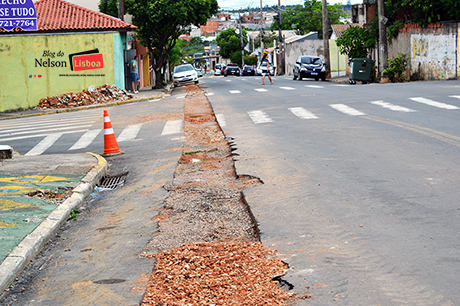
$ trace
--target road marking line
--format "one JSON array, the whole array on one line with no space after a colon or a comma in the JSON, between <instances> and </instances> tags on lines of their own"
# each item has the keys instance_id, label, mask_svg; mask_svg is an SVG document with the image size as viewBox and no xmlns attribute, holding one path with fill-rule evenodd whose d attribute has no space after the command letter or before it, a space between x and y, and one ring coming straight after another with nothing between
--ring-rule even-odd
<instances>
[{"instance_id":1,"label":"road marking line","mask_svg":"<svg viewBox=\"0 0 460 306\"><path fill-rule=\"evenodd\" d=\"M210 92L205 94L207 96L213 96L214 94L214 92Z\"/></svg>"},{"instance_id":2,"label":"road marking line","mask_svg":"<svg viewBox=\"0 0 460 306\"><path fill-rule=\"evenodd\" d=\"M226 127L226 122L225 118L223 114L217 114L216 117L216 119L221 127Z\"/></svg>"},{"instance_id":3,"label":"road marking line","mask_svg":"<svg viewBox=\"0 0 460 306\"><path fill-rule=\"evenodd\" d=\"M93 118L89 120L84 119L68 120L61 120L55 121L57 120L49 121L50 120L44 121L36 121L26 122L7 124L0 125L0 128L4 128L18 126L29 126L33 123L33 127L29 128L17 129L18 130L35 129L38 127L46 127L51 126L55 127L57 125L61 126L65 126L75 124L79 124L82 122L92 122L96 121L96 118ZM62 121L63 124L61 124L57 121ZM16 119L15 122L17 122ZM100 119L102 118L97 118Z\"/></svg>"},{"instance_id":4,"label":"road marking line","mask_svg":"<svg viewBox=\"0 0 460 306\"><path fill-rule=\"evenodd\" d=\"M250 117L253 121L255 124L264 123L273 122L273 120L264 112L260 110L256 110L258 111L249 111L247 112Z\"/></svg>"},{"instance_id":5,"label":"road marking line","mask_svg":"<svg viewBox=\"0 0 460 306\"><path fill-rule=\"evenodd\" d=\"M460 108L456 106L443 103L434 101L432 100L421 97L418 97L414 98L409 98L410 100L432 106L440 108L453 110L454 109L458 109Z\"/></svg>"},{"instance_id":6,"label":"road marking line","mask_svg":"<svg viewBox=\"0 0 460 306\"><path fill-rule=\"evenodd\" d=\"M86 148L88 145L92 143L92 142L102 130L103 129L96 129L94 130L90 130L88 131L80 137L80 139L68 150L73 150Z\"/></svg>"},{"instance_id":7,"label":"road marking line","mask_svg":"<svg viewBox=\"0 0 460 306\"><path fill-rule=\"evenodd\" d=\"M460 137L459 137L442 132L412 124L410 124L393 120L381 118L373 116L367 116L362 118L374 121L392 125L398 127L418 133L426 136L431 137L450 144L460 147Z\"/></svg>"},{"instance_id":8,"label":"road marking line","mask_svg":"<svg viewBox=\"0 0 460 306\"><path fill-rule=\"evenodd\" d=\"M351 116L359 116L366 115L366 114L348 106L343 104L332 104L329 106L338 111Z\"/></svg>"},{"instance_id":9,"label":"road marking line","mask_svg":"<svg viewBox=\"0 0 460 306\"><path fill-rule=\"evenodd\" d=\"M305 85L305 87L316 88L324 88L324 86L316 85Z\"/></svg>"},{"instance_id":10,"label":"road marking line","mask_svg":"<svg viewBox=\"0 0 460 306\"><path fill-rule=\"evenodd\" d=\"M165 125L161 135L167 135L181 133L183 130L183 121L182 119L180 120L173 120L167 121Z\"/></svg>"},{"instance_id":11,"label":"road marking line","mask_svg":"<svg viewBox=\"0 0 460 306\"><path fill-rule=\"evenodd\" d=\"M56 128L56 125L52 125L46 126L40 128L44 128L46 127L46 129L37 130L37 128L36 127L32 128L16 129L10 130L4 130L0 132L0 134L8 134L6 135L0 135L0 137L27 134L45 132L50 131L51 128L53 132L54 131L69 130L74 128L91 127L92 125L71 124L70 127L65 127L69 125L58 125L60 126L64 126L64 127Z\"/></svg>"},{"instance_id":12,"label":"road marking line","mask_svg":"<svg viewBox=\"0 0 460 306\"><path fill-rule=\"evenodd\" d=\"M333 86L340 87L348 87L349 85L342 84L338 84Z\"/></svg>"},{"instance_id":13,"label":"road marking line","mask_svg":"<svg viewBox=\"0 0 460 306\"><path fill-rule=\"evenodd\" d=\"M253 90L260 92L266 92L269 90L262 88L256 88Z\"/></svg>"},{"instance_id":14,"label":"road marking line","mask_svg":"<svg viewBox=\"0 0 460 306\"><path fill-rule=\"evenodd\" d=\"M52 134L47 136L39 143L27 153L26 152L25 156L34 156L42 154L45 151L55 143L62 135L62 133L58 133L56 134Z\"/></svg>"},{"instance_id":15,"label":"road marking line","mask_svg":"<svg viewBox=\"0 0 460 306\"><path fill-rule=\"evenodd\" d=\"M242 92L238 90L230 90L229 92L233 94L239 94Z\"/></svg>"},{"instance_id":16,"label":"road marking line","mask_svg":"<svg viewBox=\"0 0 460 306\"><path fill-rule=\"evenodd\" d=\"M117 141L119 142L126 141L130 141L135 139L138 133L141 128L142 124L139 124L135 125L130 125L123 129L123 130L119 136L117 137Z\"/></svg>"},{"instance_id":17,"label":"road marking line","mask_svg":"<svg viewBox=\"0 0 460 306\"><path fill-rule=\"evenodd\" d=\"M289 87L279 87L280 89L289 90L295 90L295 88Z\"/></svg>"},{"instance_id":18,"label":"road marking line","mask_svg":"<svg viewBox=\"0 0 460 306\"><path fill-rule=\"evenodd\" d=\"M293 114L302 119L317 119L318 117L311 112L302 107L297 107L293 108L289 108L287 109L293 113Z\"/></svg>"},{"instance_id":19,"label":"road marking line","mask_svg":"<svg viewBox=\"0 0 460 306\"><path fill-rule=\"evenodd\" d=\"M8 141L25 139L32 138L40 137L44 137L55 134L56 133L42 133L44 134L40 134L21 136L4 138L0 138L0 141ZM87 129L82 129L84 130L65 131L60 133L61 134L76 133L85 132L89 130Z\"/></svg>"},{"instance_id":20,"label":"road marking line","mask_svg":"<svg viewBox=\"0 0 460 306\"><path fill-rule=\"evenodd\" d=\"M407 112L416 112L416 110L415 110L400 106L389 103L380 100L378 101L373 101L369 103L380 106L394 111Z\"/></svg>"}]
</instances>

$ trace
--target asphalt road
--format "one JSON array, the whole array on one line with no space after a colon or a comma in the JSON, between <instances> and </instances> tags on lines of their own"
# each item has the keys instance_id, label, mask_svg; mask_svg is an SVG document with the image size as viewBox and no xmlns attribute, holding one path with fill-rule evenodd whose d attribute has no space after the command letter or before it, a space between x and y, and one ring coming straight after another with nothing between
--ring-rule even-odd
<instances>
[{"instance_id":1,"label":"asphalt road","mask_svg":"<svg viewBox=\"0 0 460 306\"><path fill-rule=\"evenodd\" d=\"M295 81L286 77L275 77L273 85L260 86L260 77L212 77L205 79L204 87L225 132L232 137L240 155L236 165L238 173L258 176L265 184L246 192L246 197L259 224L264 245L278 250L292 268L285 279L294 285L294 292L311 293L312 299L299 301L298 305L456 305L459 299L460 263L460 214L458 181L460 174L458 155L460 144L460 81L416 82L400 84L346 85L311 80Z\"/></svg>"},{"instance_id":2,"label":"asphalt road","mask_svg":"<svg viewBox=\"0 0 460 306\"><path fill-rule=\"evenodd\" d=\"M153 218L163 206L168 193L161 187L172 178L181 153L183 133L183 115L184 99L178 99L174 97L109 108L107 109L118 140L118 145L126 154L106 158L109 165L109 175L117 175L127 173L125 185L114 190L98 191L89 196L79 210L76 220L67 222L58 232L56 236L27 267L11 288L0 297L0 305L137 305L141 303L149 276L154 266L154 260L139 256L145 249L147 244L156 231L157 222ZM52 120L57 129L62 127L62 119L70 121L85 117L87 122L91 116L98 117L92 126L82 127L85 123L72 125L71 133L61 135L45 150L39 154L53 158L52 153L70 153L91 151L95 153L103 153L103 133L101 132L84 148L70 150L86 132L102 128L102 109L93 110L5 121L1 124L18 124L31 127L45 124L44 120ZM28 133L30 137L9 143L24 156L54 132L51 127L44 136ZM182 88L175 92L176 96L186 91ZM125 140L120 141L125 130L132 132L125 132ZM137 126L134 133L130 126ZM23 134L17 134L9 137L18 137ZM81 129L88 130L76 132Z\"/></svg>"}]
</instances>

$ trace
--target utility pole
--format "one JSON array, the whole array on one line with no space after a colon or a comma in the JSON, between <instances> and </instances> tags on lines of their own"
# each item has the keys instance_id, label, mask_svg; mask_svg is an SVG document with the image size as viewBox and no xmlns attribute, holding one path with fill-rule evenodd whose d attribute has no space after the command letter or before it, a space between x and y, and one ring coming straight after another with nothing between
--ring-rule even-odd
<instances>
[{"instance_id":1,"label":"utility pole","mask_svg":"<svg viewBox=\"0 0 460 306\"><path fill-rule=\"evenodd\" d=\"M284 58L285 60L284 54L283 43L282 28L281 9L281 0L278 0L278 17L277 22L278 20L279 38L279 58L280 66L279 73L280 75L284 75L285 73L285 65Z\"/></svg>"},{"instance_id":2,"label":"utility pole","mask_svg":"<svg viewBox=\"0 0 460 306\"><path fill-rule=\"evenodd\" d=\"M124 21L124 1L122 0L118 0L118 18L123 21Z\"/></svg>"},{"instance_id":3,"label":"utility pole","mask_svg":"<svg viewBox=\"0 0 460 306\"><path fill-rule=\"evenodd\" d=\"M240 38L241 44L240 42L241 48L242 60L242 64L241 68L245 67L244 66L244 47L243 34L243 30L241 18L241 11L239 14L240 31ZM241 7L240 10L242 9Z\"/></svg>"},{"instance_id":4,"label":"utility pole","mask_svg":"<svg viewBox=\"0 0 460 306\"><path fill-rule=\"evenodd\" d=\"M324 59L326 63L325 70L326 68L326 77L330 77L331 69L330 59L329 48L329 34L328 36L329 28L329 22L327 4L327 0L322 0L322 13L323 35L323 41L324 55Z\"/></svg>"},{"instance_id":5,"label":"utility pole","mask_svg":"<svg viewBox=\"0 0 460 306\"><path fill-rule=\"evenodd\" d=\"M386 28L386 24L388 20L384 15L384 0L378 0L378 9L379 31L379 68L380 76L383 77L383 72L387 67L388 69L388 56L387 43Z\"/></svg>"},{"instance_id":6,"label":"utility pole","mask_svg":"<svg viewBox=\"0 0 460 306\"><path fill-rule=\"evenodd\" d=\"M260 16L261 14L260 21L261 28L260 30L261 48L261 55L263 52L264 48L263 35L264 37L263 28L263 5L262 7L264 1L260 0Z\"/></svg>"}]
</instances>

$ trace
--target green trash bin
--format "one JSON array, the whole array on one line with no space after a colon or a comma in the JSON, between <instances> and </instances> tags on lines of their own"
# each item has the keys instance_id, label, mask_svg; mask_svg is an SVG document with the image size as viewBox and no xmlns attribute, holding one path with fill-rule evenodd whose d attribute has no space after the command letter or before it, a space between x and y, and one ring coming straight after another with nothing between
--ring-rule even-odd
<instances>
[{"instance_id":1,"label":"green trash bin","mask_svg":"<svg viewBox=\"0 0 460 306\"><path fill-rule=\"evenodd\" d=\"M356 84L356 81L362 81L363 84L368 84L370 81L373 62L374 61L368 58L352 58L351 60L350 58L350 63L351 71L349 75L349 83L352 84Z\"/></svg>"}]
</instances>

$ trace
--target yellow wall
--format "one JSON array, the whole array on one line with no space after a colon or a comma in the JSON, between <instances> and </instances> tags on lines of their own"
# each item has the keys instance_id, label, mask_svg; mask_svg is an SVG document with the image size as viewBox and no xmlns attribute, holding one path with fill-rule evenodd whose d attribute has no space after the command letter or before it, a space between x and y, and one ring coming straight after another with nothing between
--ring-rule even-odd
<instances>
[{"instance_id":1,"label":"yellow wall","mask_svg":"<svg viewBox=\"0 0 460 306\"><path fill-rule=\"evenodd\" d=\"M113 33L87 34L70 34L14 36L0 36L0 111L31 108L37 106L41 98L72 92L79 92L91 85L98 87L106 83L114 84L115 79L114 64ZM78 71L71 71L69 55L98 48L103 58L103 68ZM45 67L49 62L52 66L54 61L54 67Z\"/></svg>"},{"instance_id":2,"label":"yellow wall","mask_svg":"<svg viewBox=\"0 0 460 306\"><path fill-rule=\"evenodd\" d=\"M338 52L337 43L336 45L336 40L329 40L329 47L330 59L331 63L330 70L334 72L338 71L340 67L340 71L344 71L346 70L348 65L348 61L346 55L340 54Z\"/></svg>"}]
</instances>

